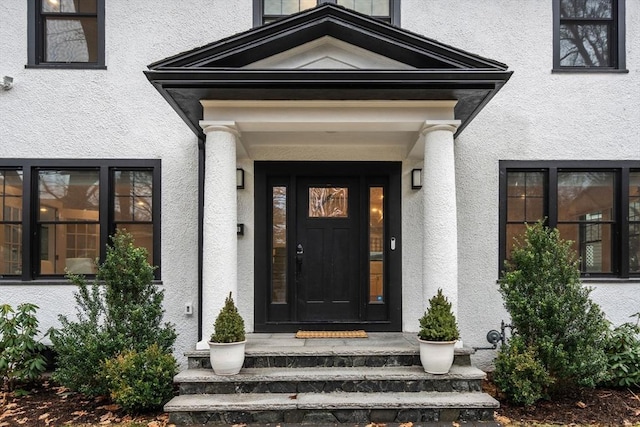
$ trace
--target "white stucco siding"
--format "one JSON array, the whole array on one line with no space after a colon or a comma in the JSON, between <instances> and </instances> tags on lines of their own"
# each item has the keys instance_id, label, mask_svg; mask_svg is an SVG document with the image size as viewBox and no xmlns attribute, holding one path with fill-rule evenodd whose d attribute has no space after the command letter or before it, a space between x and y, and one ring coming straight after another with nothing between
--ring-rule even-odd
<instances>
[{"instance_id":1,"label":"white stucco siding","mask_svg":"<svg viewBox=\"0 0 640 427\"><path fill-rule=\"evenodd\" d=\"M197 307L198 237L198 154L196 137L141 73L148 64L252 28L252 0L184 0L179 2L106 1L106 70L27 69L27 1L0 1L0 74L14 77L14 89L0 92L0 158L162 158L162 285L165 292L166 319L176 324L179 334L175 353L178 358L197 341L197 312L190 316L184 314L185 303ZM506 63L515 74L456 140L456 186L458 209L459 321L465 346L486 346L485 333L507 318L498 289L498 164L500 160L619 160L640 158L640 2L626 0L626 60L629 73L552 73L553 20L550 0L401 0L402 27L467 51ZM425 302L422 295L422 192L410 189L410 169L423 166L420 158L407 158L404 148L356 146L351 134L339 150L322 146L322 136L316 135L313 148L293 143L256 145L237 164L245 170L245 189L238 191L238 223L245 223L245 235L238 238L238 304L249 330L253 330L254 295L253 160L378 160L403 161L402 204L403 330L416 332ZM37 302L42 331L57 325L58 313L74 314L73 287L68 285L39 285L27 283L20 286L0 285L0 303ZM640 282L624 281L617 283L594 283L593 297L617 324L640 310ZM489 366L493 352L479 352L475 359L483 367Z\"/></svg>"}]
</instances>

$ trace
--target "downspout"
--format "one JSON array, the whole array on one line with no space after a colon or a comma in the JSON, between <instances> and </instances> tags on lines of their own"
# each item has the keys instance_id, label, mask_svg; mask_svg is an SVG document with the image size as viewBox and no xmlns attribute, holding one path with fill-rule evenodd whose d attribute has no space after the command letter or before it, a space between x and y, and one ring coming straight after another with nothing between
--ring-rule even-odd
<instances>
[{"instance_id":1,"label":"downspout","mask_svg":"<svg viewBox=\"0 0 640 427\"><path fill-rule=\"evenodd\" d=\"M204 189L205 145L205 137L199 134L198 139L198 301L197 305L198 313L198 329L197 342L202 341L203 299L202 297L203 293L203 227L204 205Z\"/></svg>"}]
</instances>

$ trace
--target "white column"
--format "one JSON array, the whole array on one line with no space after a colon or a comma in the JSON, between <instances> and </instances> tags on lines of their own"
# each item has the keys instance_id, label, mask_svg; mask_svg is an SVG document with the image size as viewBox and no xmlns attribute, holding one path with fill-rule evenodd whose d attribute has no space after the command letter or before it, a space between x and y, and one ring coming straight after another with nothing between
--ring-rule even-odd
<instances>
[{"instance_id":1,"label":"white column","mask_svg":"<svg viewBox=\"0 0 640 427\"><path fill-rule=\"evenodd\" d=\"M437 293L438 288L442 288L444 294L452 304L453 311L457 317L458 291L457 218L455 172L454 135L460 123L458 120L435 120L425 122L422 131L425 137L424 164L422 174L422 184L424 216L423 267L423 302L425 309L428 305L428 300Z\"/></svg>"},{"instance_id":2,"label":"white column","mask_svg":"<svg viewBox=\"0 0 640 427\"><path fill-rule=\"evenodd\" d=\"M232 291L234 300L238 301L237 288L237 200L236 167L236 139L240 136L234 122L200 122L206 136L205 155L203 229L202 328L202 340L196 344L196 349L209 349L208 342L213 330L214 321L223 305L226 297Z\"/></svg>"}]
</instances>

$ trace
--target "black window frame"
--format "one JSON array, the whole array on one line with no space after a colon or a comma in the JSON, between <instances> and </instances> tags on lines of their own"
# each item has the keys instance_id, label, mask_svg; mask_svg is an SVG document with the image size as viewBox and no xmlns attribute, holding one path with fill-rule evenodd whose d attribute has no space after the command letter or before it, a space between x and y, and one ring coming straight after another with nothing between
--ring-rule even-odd
<instances>
[{"instance_id":1,"label":"black window frame","mask_svg":"<svg viewBox=\"0 0 640 427\"><path fill-rule=\"evenodd\" d=\"M45 24L45 14L41 13L42 8L41 5L45 0L27 0L28 26L28 61L24 68L44 68L67 69L106 69L105 56L105 0L96 0L96 6L97 26L98 31L97 38L97 62L46 62L45 55L46 44L44 39L45 35L43 27ZM82 14L73 14L72 16L85 16Z\"/></svg>"},{"instance_id":2,"label":"black window frame","mask_svg":"<svg viewBox=\"0 0 640 427\"><path fill-rule=\"evenodd\" d=\"M257 27L265 25L264 18L265 20L264 11L264 0L253 0L253 26ZM392 25L400 27L400 4L401 0L389 0L390 6L390 15L389 20ZM317 0L318 4L326 3L337 4L336 0ZM382 22L387 22L386 20ZM281 16L284 17L285 15Z\"/></svg>"},{"instance_id":3,"label":"black window frame","mask_svg":"<svg viewBox=\"0 0 640 427\"><path fill-rule=\"evenodd\" d=\"M22 275L0 275L0 285L4 282L16 282L47 281L64 279L64 275L39 275L39 237L37 229L39 203L38 174L40 170L82 170L93 169L99 171L100 192L99 197L99 215L100 235L99 240L100 262L104 262L106 248L109 238L114 232L119 221L115 220L114 204L115 184L113 178L113 171L124 170L143 170L152 172L152 195L153 265L157 267L154 272L154 279L161 280L161 159L12 159L2 158L0 162L0 169L22 170L23 176L22 225Z\"/></svg>"},{"instance_id":4,"label":"black window frame","mask_svg":"<svg viewBox=\"0 0 640 427\"><path fill-rule=\"evenodd\" d=\"M626 66L625 27L625 0L612 0L612 18L608 19L576 18L561 18L560 9L560 4L561 0L553 0L553 72L584 72L588 73L611 72L617 72L628 73ZM594 66L590 67L586 66L562 66L560 55L560 31L562 23L582 23L587 24L597 22L604 22L611 26L609 36L610 64L607 66Z\"/></svg>"},{"instance_id":5,"label":"black window frame","mask_svg":"<svg viewBox=\"0 0 640 427\"><path fill-rule=\"evenodd\" d=\"M630 222L628 217L629 207L629 180L630 172L640 172L640 161L612 161L608 160L596 161L535 161L501 160L499 164L499 261L498 270L500 275L504 269L507 250L507 245L511 246L514 242L507 242L507 226L508 172L544 172L544 192L543 215L546 225L552 228L556 228L558 224L558 173L589 171L614 172L615 178L614 191L615 199L613 208L615 215L612 233L612 273L581 273L582 278L591 278L603 280L610 279L640 279L640 273L629 272L629 252Z\"/></svg>"}]
</instances>

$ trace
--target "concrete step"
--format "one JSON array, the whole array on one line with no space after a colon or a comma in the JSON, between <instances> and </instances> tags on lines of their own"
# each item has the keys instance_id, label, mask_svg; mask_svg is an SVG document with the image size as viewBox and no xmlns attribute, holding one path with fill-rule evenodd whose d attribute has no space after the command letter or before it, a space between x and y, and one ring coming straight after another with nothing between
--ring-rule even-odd
<instances>
[{"instance_id":1,"label":"concrete step","mask_svg":"<svg viewBox=\"0 0 640 427\"><path fill-rule=\"evenodd\" d=\"M220 394L215 395L203 394L177 396L165 405L164 410L170 414L170 423L181 425L202 424L281 423L383 423L477 421L493 421L493 412L499 405L497 401L485 393L472 392L454 393L443 392L387 393L360 393L332 392L330 393L268 393Z\"/></svg>"},{"instance_id":2,"label":"concrete step","mask_svg":"<svg viewBox=\"0 0 640 427\"><path fill-rule=\"evenodd\" d=\"M485 376L484 372L474 367L454 365L449 373L444 375L437 375L425 373L421 366L380 367L320 367L291 369L283 368L243 368L237 376L216 376L211 369L189 369L180 373L174 378L174 382L179 384L181 394L221 394L244 393L289 393L330 392L334 391L379 393L384 392L421 392L425 391L452 392L481 392L481 383Z\"/></svg>"}]
</instances>

